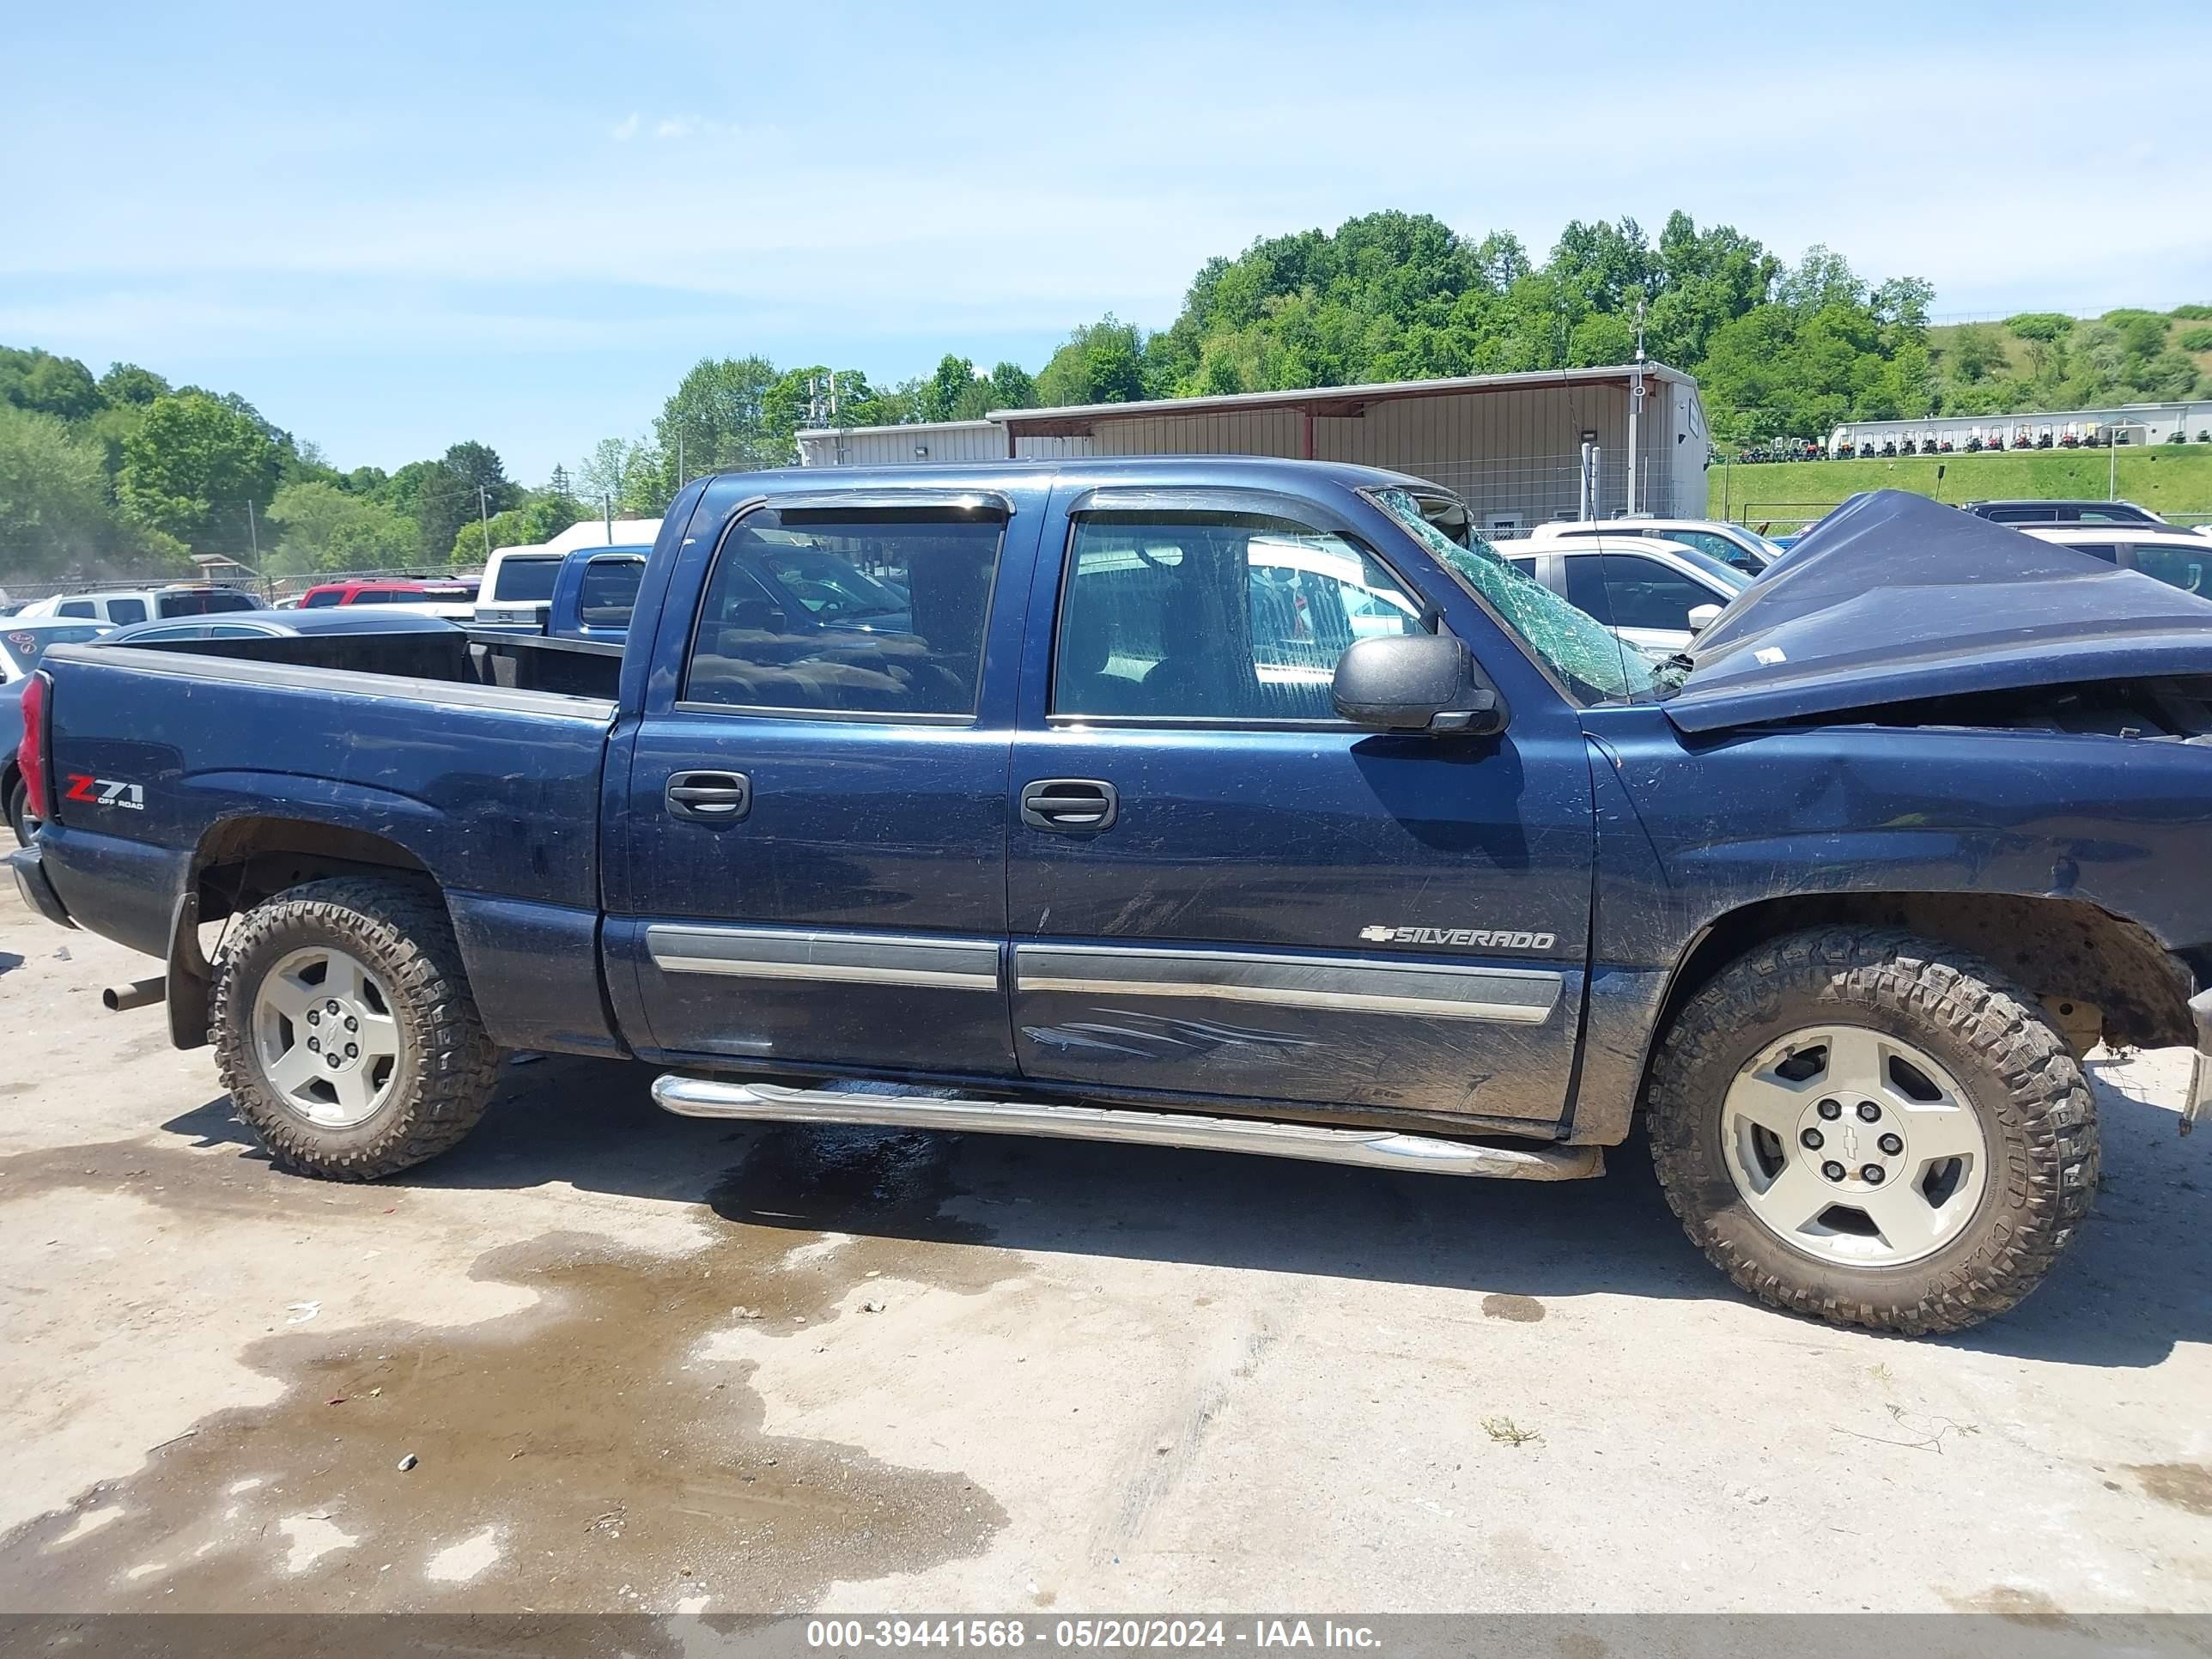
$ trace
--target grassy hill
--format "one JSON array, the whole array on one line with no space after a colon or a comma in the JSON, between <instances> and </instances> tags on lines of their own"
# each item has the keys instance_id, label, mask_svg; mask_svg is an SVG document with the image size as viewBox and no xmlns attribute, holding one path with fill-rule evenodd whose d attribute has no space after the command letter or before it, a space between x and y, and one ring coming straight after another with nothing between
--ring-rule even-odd
<instances>
[{"instance_id":1,"label":"grassy hill","mask_svg":"<svg viewBox=\"0 0 2212 1659\"><path fill-rule=\"evenodd\" d=\"M2118 495L2170 517L2212 516L2212 444L2123 448L2114 457L2106 452L2037 451L1992 455L1956 454L1942 458L1826 461L1712 467L1708 471L1709 514L1753 522L1770 521L1784 532L1858 491L1891 487L1955 503L1990 497L2106 497L2110 464L2118 459Z\"/></svg>"},{"instance_id":2,"label":"grassy hill","mask_svg":"<svg viewBox=\"0 0 2212 1659\"><path fill-rule=\"evenodd\" d=\"M1927 332L1929 349L1939 364L1952 360L1957 338L1962 329L1978 329L2000 346L2005 357L2002 367L1992 371L1993 374L2026 379L2033 374L2035 366L2033 343L2013 334L2001 321L1978 324L1956 324L1931 326ZM2207 325L2201 318L2170 317L2166 321L2165 346L2181 349L2184 337L2197 337ZM2200 371L2212 374L2212 349L2191 353Z\"/></svg>"}]
</instances>

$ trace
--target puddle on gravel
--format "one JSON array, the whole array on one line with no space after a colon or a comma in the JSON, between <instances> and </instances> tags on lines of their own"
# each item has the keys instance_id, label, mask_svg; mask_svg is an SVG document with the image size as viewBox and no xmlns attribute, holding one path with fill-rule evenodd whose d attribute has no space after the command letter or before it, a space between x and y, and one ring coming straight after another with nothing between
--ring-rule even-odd
<instances>
[{"instance_id":1,"label":"puddle on gravel","mask_svg":"<svg viewBox=\"0 0 2212 1659\"><path fill-rule=\"evenodd\" d=\"M950 1194L945 1139L870 1131L779 1128L763 1134L708 1199L714 1241L683 1258L639 1255L598 1235L553 1234L488 1252L470 1276L538 1291L536 1306L479 1324L441 1329L398 1321L343 1331L285 1330L248 1345L242 1363L288 1385L273 1406L217 1412L150 1454L139 1473L104 1481L0 1539L0 1606L15 1609L434 1610L454 1607L665 1611L804 1607L827 1583L915 1570L979 1552L1006 1518L992 1498L958 1474L893 1468L848 1446L768 1434L747 1364L690 1361L702 1338L742 1318L799 1340L835 1322L835 1305L871 1273L974 1292L1020 1271L1009 1253L977 1246L982 1230L939 1216ZM46 1151L0 1161L0 1201L53 1188L115 1188L195 1215L380 1216L405 1188L301 1182L246 1160L125 1144Z\"/></svg>"}]
</instances>

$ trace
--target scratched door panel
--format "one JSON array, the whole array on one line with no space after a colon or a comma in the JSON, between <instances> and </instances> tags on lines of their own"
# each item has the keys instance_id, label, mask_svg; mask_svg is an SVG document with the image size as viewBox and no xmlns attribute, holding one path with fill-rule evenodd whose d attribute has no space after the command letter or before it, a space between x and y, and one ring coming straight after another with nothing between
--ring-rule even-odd
<instances>
[{"instance_id":1,"label":"scratched door panel","mask_svg":"<svg viewBox=\"0 0 2212 1659\"><path fill-rule=\"evenodd\" d=\"M1098 780L1117 792L1115 820L1096 832L1013 824L1009 872L1017 1053L1024 1073L1042 1079L1352 1105L1496 1119L1557 1121L1566 1092L1587 957L1592 838L1587 749L1562 709L1486 741L1385 735L1327 726L1296 731L1060 726L1017 736L1013 788L1042 779Z\"/></svg>"}]
</instances>

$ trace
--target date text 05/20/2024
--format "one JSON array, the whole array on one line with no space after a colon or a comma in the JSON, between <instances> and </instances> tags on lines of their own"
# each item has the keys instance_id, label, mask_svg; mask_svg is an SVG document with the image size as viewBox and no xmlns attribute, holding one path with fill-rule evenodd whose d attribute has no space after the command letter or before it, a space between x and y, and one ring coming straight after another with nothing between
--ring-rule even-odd
<instances>
[{"instance_id":1,"label":"date text 05/20/2024","mask_svg":"<svg viewBox=\"0 0 2212 1659\"><path fill-rule=\"evenodd\" d=\"M1242 1647L1256 1650L1328 1649L1376 1651L1382 1644L1378 1634L1368 1625L1297 1618L1191 1619L1138 1617L1065 1618L1032 1620L1018 1618L961 1619L946 1617L908 1620L813 1619L805 1626L805 1644L810 1650L836 1652L876 1649L1018 1649L1030 1646L1071 1650L1166 1650Z\"/></svg>"}]
</instances>

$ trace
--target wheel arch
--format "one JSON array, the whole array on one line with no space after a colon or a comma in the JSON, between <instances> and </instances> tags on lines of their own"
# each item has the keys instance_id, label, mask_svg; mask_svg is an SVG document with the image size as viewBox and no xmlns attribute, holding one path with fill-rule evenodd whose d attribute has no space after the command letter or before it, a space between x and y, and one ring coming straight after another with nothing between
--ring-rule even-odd
<instances>
[{"instance_id":1,"label":"wheel arch","mask_svg":"<svg viewBox=\"0 0 2212 1659\"><path fill-rule=\"evenodd\" d=\"M207 1045L214 974L198 938L199 926L243 912L289 889L323 878L349 875L399 877L418 884L445 905L443 889L423 860L400 842L373 831L278 813L227 817L207 828L196 848L172 921L167 956L167 998L173 1043L180 1049Z\"/></svg>"},{"instance_id":2,"label":"wheel arch","mask_svg":"<svg viewBox=\"0 0 2212 1659\"><path fill-rule=\"evenodd\" d=\"M2078 1052L2100 1041L2139 1047L2186 1045L2196 1040L2188 1000L2194 988L2191 968L2147 929L2085 900L2021 895L1931 892L1874 892L1783 896L1752 902L1716 917L1694 940L1669 981L1645 1055L1680 1007L1727 964L1765 939L1825 925L1895 927L1979 956L2034 994Z\"/></svg>"}]
</instances>

